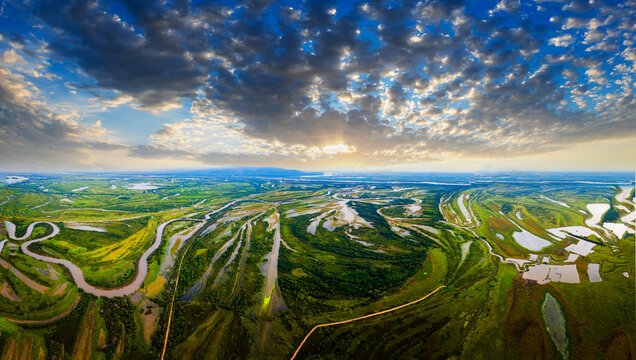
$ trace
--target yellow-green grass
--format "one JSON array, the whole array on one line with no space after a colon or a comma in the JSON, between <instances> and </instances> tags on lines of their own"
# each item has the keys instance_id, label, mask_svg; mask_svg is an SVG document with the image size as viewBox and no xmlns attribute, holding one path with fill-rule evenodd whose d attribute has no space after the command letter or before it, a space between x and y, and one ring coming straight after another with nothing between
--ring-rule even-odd
<instances>
[{"instance_id":1,"label":"yellow-green grass","mask_svg":"<svg viewBox=\"0 0 636 360\"><path fill-rule=\"evenodd\" d=\"M146 296L149 298L153 298L157 297L164 288L165 285L167 280L162 276L157 276L154 281L147 286Z\"/></svg>"}]
</instances>

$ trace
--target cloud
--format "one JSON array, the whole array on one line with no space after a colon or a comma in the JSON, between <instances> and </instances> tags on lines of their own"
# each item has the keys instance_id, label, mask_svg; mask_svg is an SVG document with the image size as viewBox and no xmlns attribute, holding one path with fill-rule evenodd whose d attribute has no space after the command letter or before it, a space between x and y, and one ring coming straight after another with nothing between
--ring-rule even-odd
<instances>
[{"instance_id":1,"label":"cloud","mask_svg":"<svg viewBox=\"0 0 636 360\"><path fill-rule=\"evenodd\" d=\"M104 1L71 1L62 3L48 0L27 3L23 9L45 25L48 51L87 75L68 81L75 90L95 92L93 98L105 108L127 105L155 113L176 107L189 106L191 116L160 124L148 143L128 148L131 155L146 158L168 157L223 164L233 161L248 163L299 163L311 161L317 164L436 161L443 157L506 157L553 151L596 139L635 137L632 114L634 99L633 45L635 9L629 2L616 7L602 2L567 1L551 12L531 12L531 7L516 1L502 1L488 14L463 1L412 1L355 3L349 12L334 2L309 1L290 7L288 3L263 1L192 4L188 2L123 1L117 6ZM14 88L14 96L28 96L29 86ZM77 137L70 128L64 131L69 139ZM5 52L7 59L19 60L12 52ZM89 128L74 131L86 134Z\"/></svg>"},{"instance_id":2,"label":"cloud","mask_svg":"<svg viewBox=\"0 0 636 360\"><path fill-rule=\"evenodd\" d=\"M191 17L188 13L173 9L168 10L159 8L157 3L151 1L139 2L124 2L125 9L133 18L130 24L117 15L109 12L109 6L105 3L76 0L62 3L55 1L35 1L31 11L52 30L52 37L48 45L49 49L75 62L87 74L94 79L97 87L117 90L134 98L140 108L157 111L179 106L178 98L193 97L209 76L208 42L206 33L210 30L205 23Z\"/></svg>"},{"instance_id":3,"label":"cloud","mask_svg":"<svg viewBox=\"0 0 636 360\"><path fill-rule=\"evenodd\" d=\"M0 156L2 165L6 167L19 168L36 164L41 167L57 167L70 161L80 165L90 158L92 151L111 150L120 149L124 146L107 142L102 139L107 131L102 127L100 122L96 122L88 126L82 125L74 114L62 114L54 112L38 99L39 90L21 75L13 72L5 67L0 66Z\"/></svg>"},{"instance_id":4,"label":"cloud","mask_svg":"<svg viewBox=\"0 0 636 360\"><path fill-rule=\"evenodd\" d=\"M501 0L497 5L495 9L490 12L503 11L513 13L519 12L518 11L520 7L520 0Z\"/></svg>"},{"instance_id":5,"label":"cloud","mask_svg":"<svg viewBox=\"0 0 636 360\"><path fill-rule=\"evenodd\" d=\"M564 30L575 28L581 28L586 26L588 22L588 20L584 18L571 17L567 19L567 20L563 27Z\"/></svg>"},{"instance_id":6,"label":"cloud","mask_svg":"<svg viewBox=\"0 0 636 360\"><path fill-rule=\"evenodd\" d=\"M562 47L566 47L573 43L574 42L574 38L569 34L563 34L565 35L558 36L551 39L549 41L550 44L556 46Z\"/></svg>"}]
</instances>

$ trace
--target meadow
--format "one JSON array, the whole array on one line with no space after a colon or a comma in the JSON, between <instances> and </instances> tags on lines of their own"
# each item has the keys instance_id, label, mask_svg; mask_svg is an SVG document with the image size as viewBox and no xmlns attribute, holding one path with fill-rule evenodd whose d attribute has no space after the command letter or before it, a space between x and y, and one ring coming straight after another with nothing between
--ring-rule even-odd
<instances>
[{"instance_id":1,"label":"meadow","mask_svg":"<svg viewBox=\"0 0 636 360\"><path fill-rule=\"evenodd\" d=\"M635 350L634 256L633 192L615 185L536 182L459 184L455 185L330 182L244 178L182 178L169 176L77 175L29 175L30 180L1 187L0 240L6 239L0 254L0 347L3 358L114 359L210 359L247 358L288 359L298 350L297 359L420 358L632 358ZM76 264L89 286L114 291L134 283L143 259L148 270L138 287L123 296L96 296L80 286L64 263L38 260L24 252L20 245L35 239L28 249L49 259L60 259ZM441 286L445 286L421 302L384 315L315 330L299 350L298 345L314 326L375 313L420 299ZM597 263L600 282L590 275ZM144 257L158 236L157 248ZM592 212L601 206L608 209L600 215Z\"/></svg>"}]
</instances>

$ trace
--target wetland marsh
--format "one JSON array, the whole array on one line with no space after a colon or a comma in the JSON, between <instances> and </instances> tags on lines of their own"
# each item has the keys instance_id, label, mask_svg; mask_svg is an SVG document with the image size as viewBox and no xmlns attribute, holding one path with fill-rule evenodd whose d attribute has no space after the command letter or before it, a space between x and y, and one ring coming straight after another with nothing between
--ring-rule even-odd
<instances>
[{"instance_id":1,"label":"wetland marsh","mask_svg":"<svg viewBox=\"0 0 636 360\"><path fill-rule=\"evenodd\" d=\"M5 185L2 191L7 200L1 207L3 240L0 246L0 313L6 319L2 335L3 354L10 354L18 344L51 357L65 358L95 354L111 358L126 354L139 358L274 358L359 358L363 353L377 359L397 352L413 355L416 348L432 356L504 356L523 353L533 343L549 358L573 358L584 353L602 357L608 351L628 359L633 353L634 323L624 321L634 313L634 241L633 224L620 220L634 215L633 194L626 185L495 183L422 184L398 187L394 184L311 181L306 180L226 179L139 178L41 177L31 175L27 180ZM618 218L599 224L609 207L602 200L612 199ZM326 327L306 338L311 328L328 322L342 325ZM496 346L486 349L477 345L497 338ZM44 330L35 330L24 324L41 323ZM348 320L378 314L360 323ZM10 341L4 331L19 335ZM384 310L401 308L390 316ZM429 339L455 339L438 343ZM73 336L56 336L65 331Z\"/></svg>"}]
</instances>

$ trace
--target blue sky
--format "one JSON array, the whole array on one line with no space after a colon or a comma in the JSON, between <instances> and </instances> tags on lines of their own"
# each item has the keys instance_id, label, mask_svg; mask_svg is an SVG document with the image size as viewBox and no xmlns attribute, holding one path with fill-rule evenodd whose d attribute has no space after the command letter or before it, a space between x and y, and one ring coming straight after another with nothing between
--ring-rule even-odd
<instances>
[{"instance_id":1,"label":"blue sky","mask_svg":"<svg viewBox=\"0 0 636 360\"><path fill-rule=\"evenodd\" d=\"M636 51L636 3L632 1L390 1L348 2L258 1L238 2L166 1L48 1L2 1L0 16L0 167L4 170L109 170L244 165L263 165L318 170L322 169L451 171L500 170L633 170L636 147L636 98L634 94Z\"/></svg>"}]
</instances>

